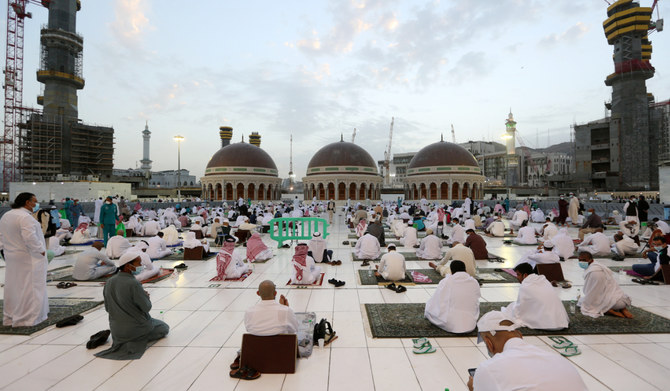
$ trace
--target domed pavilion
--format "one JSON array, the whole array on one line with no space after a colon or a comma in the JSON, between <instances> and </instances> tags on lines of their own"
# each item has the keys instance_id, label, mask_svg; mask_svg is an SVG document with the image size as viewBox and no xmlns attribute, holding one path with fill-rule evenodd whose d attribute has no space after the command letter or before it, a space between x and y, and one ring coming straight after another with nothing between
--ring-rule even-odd
<instances>
[{"instance_id":1,"label":"domed pavilion","mask_svg":"<svg viewBox=\"0 0 670 391\"><path fill-rule=\"evenodd\" d=\"M422 148L408 164L405 188L405 198L409 200L418 200L424 198L428 200L461 200L467 197L478 199L483 196L483 186L485 179L475 157L462 146L442 140Z\"/></svg>"},{"instance_id":2,"label":"domed pavilion","mask_svg":"<svg viewBox=\"0 0 670 391\"><path fill-rule=\"evenodd\" d=\"M260 148L260 135L254 144L242 142L226 145L223 133L221 137L223 146L212 157L208 163L204 175L201 179L203 198L218 201L228 200L233 201L241 198L255 200L269 200L273 201L281 199L281 180L278 176L278 171L274 161L267 152Z\"/></svg>"},{"instance_id":3,"label":"domed pavilion","mask_svg":"<svg viewBox=\"0 0 670 391\"><path fill-rule=\"evenodd\" d=\"M315 197L320 200L332 199L337 200L379 200L381 196L381 188L383 180L379 174L374 160L368 152L354 143L346 142L342 139L338 142L328 144L316 152L308 164L306 175L303 179L305 201Z\"/></svg>"}]
</instances>

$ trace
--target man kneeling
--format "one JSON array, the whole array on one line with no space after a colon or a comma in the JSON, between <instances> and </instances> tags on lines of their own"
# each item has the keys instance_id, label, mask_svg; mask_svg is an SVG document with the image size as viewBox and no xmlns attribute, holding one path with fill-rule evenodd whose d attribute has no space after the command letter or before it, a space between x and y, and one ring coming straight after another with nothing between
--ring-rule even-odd
<instances>
[{"instance_id":1,"label":"man kneeling","mask_svg":"<svg viewBox=\"0 0 670 391\"><path fill-rule=\"evenodd\" d=\"M630 297L624 293L614 278L613 272L605 266L593 260L591 253L584 251L579 254L579 263L580 267L586 270L584 277L584 287L583 294L576 305L580 306L582 314L595 318L607 314L619 317L633 318L633 316L627 308L631 303Z\"/></svg>"},{"instance_id":2,"label":"man kneeling","mask_svg":"<svg viewBox=\"0 0 670 391\"><path fill-rule=\"evenodd\" d=\"M466 272L465 264L458 260L453 260L450 264L451 274L446 276L439 284L434 294L426 304L424 316L432 323L443 330L454 333L464 333L472 331L475 327L479 314L480 287L478 282Z\"/></svg>"}]
</instances>

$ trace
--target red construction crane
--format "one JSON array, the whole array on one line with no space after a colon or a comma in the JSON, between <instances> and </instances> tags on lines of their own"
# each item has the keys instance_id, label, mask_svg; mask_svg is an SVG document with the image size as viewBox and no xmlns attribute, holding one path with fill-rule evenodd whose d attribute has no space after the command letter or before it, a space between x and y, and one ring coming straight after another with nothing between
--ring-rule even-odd
<instances>
[{"instance_id":1,"label":"red construction crane","mask_svg":"<svg viewBox=\"0 0 670 391\"><path fill-rule=\"evenodd\" d=\"M4 82L3 87L5 91L4 116L4 133L0 141L0 162L2 166L2 191L8 191L9 182L16 180L16 168L18 164L18 126L21 121L23 112L33 110L22 107L23 84L23 72L24 22L25 18L32 18L32 14L26 10L26 6L31 3L48 7L51 0L8 0L7 17L6 64L4 71Z\"/></svg>"}]
</instances>

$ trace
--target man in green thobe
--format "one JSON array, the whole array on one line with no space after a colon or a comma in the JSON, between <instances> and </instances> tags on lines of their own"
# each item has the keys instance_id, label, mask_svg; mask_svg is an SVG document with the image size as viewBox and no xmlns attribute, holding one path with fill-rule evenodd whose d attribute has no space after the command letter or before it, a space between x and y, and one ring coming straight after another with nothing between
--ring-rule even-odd
<instances>
[{"instance_id":1,"label":"man in green thobe","mask_svg":"<svg viewBox=\"0 0 670 391\"><path fill-rule=\"evenodd\" d=\"M141 358L147 348L149 343L164 337L169 333L169 326L163 321L151 318L149 312L152 306L149 295L142 287L141 283L136 280L133 274L139 274L142 269L140 256L135 251L123 254L120 259L115 260L115 265L119 268L119 272L108 281L103 290L105 308L109 315L110 328L113 342L112 347L94 355L98 357L117 360L133 360Z\"/></svg>"},{"instance_id":2,"label":"man in green thobe","mask_svg":"<svg viewBox=\"0 0 670 391\"><path fill-rule=\"evenodd\" d=\"M105 202L101 208L100 213L100 226L103 230L103 237L105 246L106 246L109 238L115 235L116 231L116 224L118 216L118 211L117 206L113 204L111 196L107 196Z\"/></svg>"}]
</instances>

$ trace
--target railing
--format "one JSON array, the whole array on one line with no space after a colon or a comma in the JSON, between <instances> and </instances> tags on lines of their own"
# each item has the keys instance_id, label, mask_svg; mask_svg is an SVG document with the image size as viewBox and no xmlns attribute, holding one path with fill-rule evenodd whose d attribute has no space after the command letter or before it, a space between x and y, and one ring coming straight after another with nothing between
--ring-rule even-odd
<instances>
[{"instance_id":1,"label":"railing","mask_svg":"<svg viewBox=\"0 0 670 391\"><path fill-rule=\"evenodd\" d=\"M307 240L311 239L314 232L320 232L324 239L328 236L327 229L328 225L326 220L322 218L310 217L299 217L295 218L275 218L269 221L270 229L270 238L278 242L278 248L282 247L284 241L301 240Z\"/></svg>"}]
</instances>

